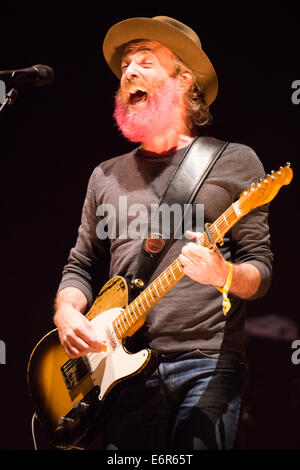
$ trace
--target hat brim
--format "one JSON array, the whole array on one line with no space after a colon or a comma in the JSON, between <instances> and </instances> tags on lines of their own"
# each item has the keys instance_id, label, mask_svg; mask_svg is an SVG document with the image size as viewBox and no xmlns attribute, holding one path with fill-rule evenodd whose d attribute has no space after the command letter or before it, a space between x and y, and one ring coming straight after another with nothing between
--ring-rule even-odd
<instances>
[{"instance_id":1,"label":"hat brim","mask_svg":"<svg viewBox=\"0 0 300 470\"><path fill-rule=\"evenodd\" d=\"M168 23L152 18L137 17L122 21L111 27L105 37L103 44L103 53L107 63L115 75L119 78L121 77L121 58L126 44L131 41L138 39L146 39L156 41L169 48L174 53L193 71L200 86L204 86L206 101L209 106L215 100L218 90L218 82L216 73L210 61L202 49L194 40L174 26Z\"/></svg>"}]
</instances>

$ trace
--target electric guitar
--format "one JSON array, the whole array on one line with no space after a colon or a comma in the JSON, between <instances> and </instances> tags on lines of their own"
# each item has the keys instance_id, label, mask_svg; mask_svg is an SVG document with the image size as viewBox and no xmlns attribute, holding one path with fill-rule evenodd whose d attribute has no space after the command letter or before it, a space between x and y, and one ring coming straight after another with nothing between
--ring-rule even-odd
<instances>
[{"instance_id":1,"label":"electric guitar","mask_svg":"<svg viewBox=\"0 0 300 470\"><path fill-rule=\"evenodd\" d=\"M157 363L156 353L149 349L142 349L134 353L128 351L125 346L125 341L144 325L148 312L184 275L181 264L178 258L129 304L129 290L126 280L119 276L114 277L104 285L86 316L92 323L100 339L106 341L108 351L97 353L90 353L80 358L70 359L66 354L59 340L57 329L51 331L40 340L30 356L27 372L27 380L39 420L46 430L53 445L58 448L69 449L77 445L88 435L94 422L99 420L105 413L105 405L121 383L134 377L138 374L145 373ZM243 192L240 196L209 228L209 233L204 232L198 241L201 245L209 247L213 239L213 243L222 243L223 236L240 219L255 208L271 201L283 185L288 185L294 176L290 164L275 171Z\"/></svg>"}]
</instances>

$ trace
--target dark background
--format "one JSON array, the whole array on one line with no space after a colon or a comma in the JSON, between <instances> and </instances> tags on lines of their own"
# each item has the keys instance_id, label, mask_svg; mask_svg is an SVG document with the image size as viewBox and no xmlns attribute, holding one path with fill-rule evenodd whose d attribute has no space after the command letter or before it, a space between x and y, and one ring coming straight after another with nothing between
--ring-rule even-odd
<instances>
[{"instance_id":1,"label":"dark background","mask_svg":"<svg viewBox=\"0 0 300 470\"><path fill-rule=\"evenodd\" d=\"M62 268L75 241L88 179L95 166L102 161L128 151L132 146L119 135L112 118L113 96L119 83L105 63L101 50L103 38L110 26L127 17L166 15L179 19L197 31L202 41L203 48L213 63L219 77L220 90L213 108L214 122L204 133L223 139L247 144L256 151L268 172L290 160L295 173L292 183L282 189L271 204L270 223L275 262L272 287L263 299L249 303L246 341L249 360L245 407L238 436L237 449L300 449L300 439L297 424L300 412L300 366L291 364L292 340L300 339L297 230L297 161L300 152L299 137L300 106L292 103L292 81L300 79L299 54L299 16L293 5L268 8L263 11L252 3L242 7L218 6L213 2L212 6L168 7L151 8L107 7L101 15L84 6L72 16L66 12L54 15L47 12L32 16L26 8L0 16L0 70L16 69L39 64L49 65L55 70L55 81L45 88L22 87L14 105L0 113L1 237L1 315L0 340L5 341L7 350L6 364L0 365L0 449L33 449L30 426L33 407L26 387L26 367L31 352L38 340L52 328L52 307Z\"/></svg>"}]
</instances>

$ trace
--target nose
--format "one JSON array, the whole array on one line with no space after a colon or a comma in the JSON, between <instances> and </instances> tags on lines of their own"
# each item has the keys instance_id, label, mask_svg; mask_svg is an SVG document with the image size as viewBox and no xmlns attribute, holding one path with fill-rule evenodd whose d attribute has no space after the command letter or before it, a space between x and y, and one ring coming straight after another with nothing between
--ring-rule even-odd
<instances>
[{"instance_id":1,"label":"nose","mask_svg":"<svg viewBox=\"0 0 300 470\"><path fill-rule=\"evenodd\" d=\"M138 66L134 60L132 60L127 66L123 74L124 78L125 78L128 80L130 80L136 77L139 77Z\"/></svg>"}]
</instances>

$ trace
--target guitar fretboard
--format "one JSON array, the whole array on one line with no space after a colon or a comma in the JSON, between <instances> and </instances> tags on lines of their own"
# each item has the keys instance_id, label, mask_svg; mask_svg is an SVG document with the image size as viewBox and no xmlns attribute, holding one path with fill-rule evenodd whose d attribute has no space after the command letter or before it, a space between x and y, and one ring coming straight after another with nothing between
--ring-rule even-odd
<instances>
[{"instance_id":1,"label":"guitar fretboard","mask_svg":"<svg viewBox=\"0 0 300 470\"><path fill-rule=\"evenodd\" d=\"M132 302L127 306L124 310L113 322L113 326L116 336L120 339L124 339L139 321L145 320L148 313L153 307L157 303L173 288L184 275L181 263L178 258L166 269ZM211 234L215 243L221 242L225 234L242 216L239 207L238 201L230 206L209 228ZM205 231L196 242L204 247L210 247L210 242Z\"/></svg>"}]
</instances>

